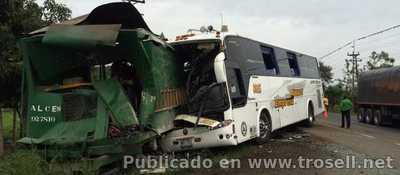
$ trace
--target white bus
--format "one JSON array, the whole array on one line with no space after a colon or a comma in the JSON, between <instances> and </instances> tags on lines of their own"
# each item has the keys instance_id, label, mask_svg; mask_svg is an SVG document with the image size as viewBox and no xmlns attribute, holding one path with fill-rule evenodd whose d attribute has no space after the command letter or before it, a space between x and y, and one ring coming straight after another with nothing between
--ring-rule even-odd
<instances>
[{"instance_id":1,"label":"white bus","mask_svg":"<svg viewBox=\"0 0 400 175\"><path fill-rule=\"evenodd\" d=\"M318 65L316 58L303 54L246 38L238 35L209 30L198 33L191 33L177 37L175 41L170 43L182 61L187 75L186 87L189 101L182 111L185 111L178 114L175 120L176 129L161 137L161 148L167 152L222 146L235 145L253 139L260 143L266 142L275 130L298 122L303 122L308 125L312 125L317 115L323 112L322 98L323 94Z\"/></svg>"}]
</instances>

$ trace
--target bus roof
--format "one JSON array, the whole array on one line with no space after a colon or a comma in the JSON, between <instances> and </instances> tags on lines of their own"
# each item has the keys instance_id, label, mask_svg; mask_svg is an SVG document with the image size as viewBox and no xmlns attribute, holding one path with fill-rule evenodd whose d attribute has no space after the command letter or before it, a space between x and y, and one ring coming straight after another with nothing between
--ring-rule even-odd
<instances>
[{"instance_id":1,"label":"bus roof","mask_svg":"<svg viewBox=\"0 0 400 175\"><path fill-rule=\"evenodd\" d=\"M186 34L182 35L178 35L174 41L170 41L169 43L173 45L182 43L190 43L198 41L211 40L220 40L222 44L225 40L225 38L234 36L235 37L239 37L251 40L259 43L266 46L281 49L300 55L311 57L316 59L316 57L311 56L307 54L302 53L288 49L270 44L260 41L246 37L240 35L236 33L228 32L223 32L213 31L211 32L189 32Z\"/></svg>"}]
</instances>

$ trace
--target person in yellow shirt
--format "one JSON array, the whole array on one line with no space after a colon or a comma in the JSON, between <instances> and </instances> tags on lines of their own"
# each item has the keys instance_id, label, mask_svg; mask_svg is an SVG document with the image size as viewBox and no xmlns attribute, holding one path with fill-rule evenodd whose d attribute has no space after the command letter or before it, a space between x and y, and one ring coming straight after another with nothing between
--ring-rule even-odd
<instances>
[{"instance_id":1,"label":"person in yellow shirt","mask_svg":"<svg viewBox=\"0 0 400 175\"><path fill-rule=\"evenodd\" d=\"M325 111L328 112L329 104L329 99L326 97L323 98L323 102L325 109Z\"/></svg>"},{"instance_id":2,"label":"person in yellow shirt","mask_svg":"<svg viewBox=\"0 0 400 175\"><path fill-rule=\"evenodd\" d=\"M323 102L325 110L323 113L323 116L326 120L328 117L328 111L329 105L329 101L327 97L324 97L323 100Z\"/></svg>"}]
</instances>

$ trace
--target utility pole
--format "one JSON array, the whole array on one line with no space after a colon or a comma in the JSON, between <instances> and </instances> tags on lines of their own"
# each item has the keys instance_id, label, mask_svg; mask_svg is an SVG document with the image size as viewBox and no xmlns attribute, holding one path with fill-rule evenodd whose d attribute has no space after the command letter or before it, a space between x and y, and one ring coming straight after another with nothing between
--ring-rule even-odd
<instances>
[{"instance_id":1,"label":"utility pole","mask_svg":"<svg viewBox=\"0 0 400 175\"><path fill-rule=\"evenodd\" d=\"M357 58L360 54L358 51L356 54L355 49L355 41L353 41L353 47L352 45L353 50L352 53L347 53L348 56L353 58L351 59L352 65L352 89L351 93L352 91L352 95L354 98L355 83L358 79L359 72L358 65L358 63L362 60Z\"/></svg>"}]
</instances>

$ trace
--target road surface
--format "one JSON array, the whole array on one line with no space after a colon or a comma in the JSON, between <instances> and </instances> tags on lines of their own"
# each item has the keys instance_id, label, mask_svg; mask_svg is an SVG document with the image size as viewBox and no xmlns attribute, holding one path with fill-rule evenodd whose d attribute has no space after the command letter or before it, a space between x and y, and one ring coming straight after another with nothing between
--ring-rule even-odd
<instances>
[{"instance_id":1,"label":"road surface","mask_svg":"<svg viewBox=\"0 0 400 175\"><path fill-rule=\"evenodd\" d=\"M396 125L394 126L377 126L369 124L363 123L358 122L355 116L352 117L352 124L350 129L346 129L340 128L341 124L341 116L336 113L331 113L327 120L319 117L314 127L304 130L314 135L320 137L341 145L346 146L357 152L366 154L372 156L377 157L381 157L390 156L394 158L400 159L400 127ZM400 160L396 160L397 167L400 167Z\"/></svg>"},{"instance_id":2,"label":"road surface","mask_svg":"<svg viewBox=\"0 0 400 175\"><path fill-rule=\"evenodd\" d=\"M305 128L300 125L289 126L276 132L272 140L262 145L257 145L251 142L243 143L237 146L225 147L206 149L174 155L178 158L190 159L189 157L195 157L199 155L204 159L212 159L213 163L212 168L185 168L177 169L169 168L166 170L172 174L197 174L218 175L222 174L237 175L262 174L269 175L400 175L400 133L400 127L379 127L362 123L358 123L353 115L352 123L352 127L349 129L340 128L340 115L332 113L326 120L319 116L313 128ZM354 157L356 164L355 168L343 168L320 166L316 160L320 161L333 160L344 160L348 157ZM390 164L393 168L388 167L382 168L359 167L364 160L384 160L389 156L393 159ZM251 160L271 161L292 160L291 166L281 166L278 161L275 166L271 166L271 162L267 167L263 161L259 167L252 167L249 162ZM221 167L220 164L223 159L233 160L234 161L238 160L240 167L236 164L232 168ZM300 167L299 158L303 158L309 160L313 160L309 167Z\"/></svg>"}]
</instances>

